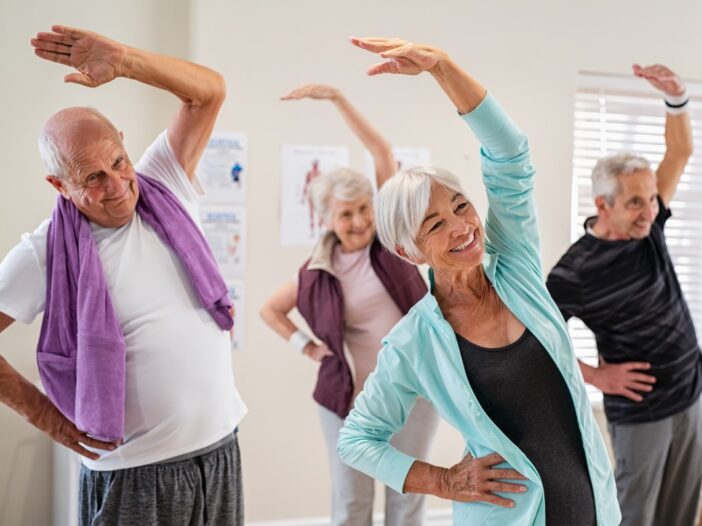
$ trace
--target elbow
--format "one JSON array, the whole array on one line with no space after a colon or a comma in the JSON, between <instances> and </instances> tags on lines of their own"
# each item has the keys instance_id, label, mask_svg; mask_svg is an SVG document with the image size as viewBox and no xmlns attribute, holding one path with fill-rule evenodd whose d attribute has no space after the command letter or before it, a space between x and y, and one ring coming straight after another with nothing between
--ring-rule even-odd
<instances>
[{"instance_id":1,"label":"elbow","mask_svg":"<svg viewBox=\"0 0 702 526\"><path fill-rule=\"evenodd\" d=\"M212 71L212 79L211 96L210 100L219 106L223 103L226 97L226 83L224 77L219 73L215 71Z\"/></svg>"}]
</instances>

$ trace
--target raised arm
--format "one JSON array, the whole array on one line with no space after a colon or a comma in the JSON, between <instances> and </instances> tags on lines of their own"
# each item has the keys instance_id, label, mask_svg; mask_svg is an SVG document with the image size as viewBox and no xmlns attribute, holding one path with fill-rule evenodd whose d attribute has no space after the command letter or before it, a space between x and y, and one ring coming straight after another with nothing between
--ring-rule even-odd
<instances>
[{"instance_id":1,"label":"raised arm","mask_svg":"<svg viewBox=\"0 0 702 526\"><path fill-rule=\"evenodd\" d=\"M693 139L690 119L687 109L687 97L685 85L681 78L665 66L656 64L651 66L643 67L636 64L632 68L635 75L645 79L653 86L664 94L668 108L665 125L665 140L666 150L656 172L658 192L664 204L668 206L674 195L682 174L693 151Z\"/></svg>"},{"instance_id":2,"label":"raised arm","mask_svg":"<svg viewBox=\"0 0 702 526\"><path fill-rule=\"evenodd\" d=\"M84 445L95 448L106 450L111 450L115 448L115 444L100 441L92 438L78 430L75 425L63 416L45 395L40 392L30 381L25 378L7 362L4 358L0 355L0 402L6 405L24 417L33 425L56 441L82 455L94 460L98 459L99 455L85 449ZM16 320L0 311L0 334Z\"/></svg>"},{"instance_id":3,"label":"raised arm","mask_svg":"<svg viewBox=\"0 0 702 526\"><path fill-rule=\"evenodd\" d=\"M503 253L510 253L521 259L527 259L537 272L541 272L540 246L535 204L533 196L533 180L535 173L530 161L530 153L527 138L517 127L496 101L479 82L457 65L444 51L431 46L413 43L398 39L374 38L354 38L350 40L358 47L377 54L388 60L370 67L366 73L373 75L387 73L394 74L415 75L427 71L433 76L475 134L481 144L481 166L489 204L489 209L485 224L486 236L493 250Z\"/></svg>"},{"instance_id":4,"label":"raised arm","mask_svg":"<svg viewBox=\"0 0 702 526\"><path fill-rule=\"evenodd\" d=\"M360 112L356 109L339 89L332 86L317 84L307 84L296 89L281 98L281 100L297 100L305 98L317 100L328 100L334 104L341 114L344 120L370 153L375 163L377 188L380 188L397 170L396 164L391 145Z\"/></svg>"},{"instance_id":5,"label":"raised arm","mask_svg":"<svg viewBox=\"0 0 702 526\"><path fill-rule=\"evenodd\" d=\"M168 139L177 159L189 178L193 179L197 165L206 146L225 96L225 84L221 75L205 67L180 59L146 51L125 45L93 32L57 25L52 27L50 32L41 32L30 41L38 57L74 68L78 71L65 75L64 81L94 88L120 77L129 78L171 92L183 102L168 128Z\"/></svg>"}]
</instances>

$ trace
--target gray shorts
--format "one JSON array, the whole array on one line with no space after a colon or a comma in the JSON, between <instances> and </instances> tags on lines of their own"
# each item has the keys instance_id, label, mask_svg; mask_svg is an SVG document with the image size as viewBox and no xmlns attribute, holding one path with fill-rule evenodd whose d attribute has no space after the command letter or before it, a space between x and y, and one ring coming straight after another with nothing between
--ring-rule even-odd
<instances>
[{"instance_id":1,"label":"gray shorts","mask_svg":"<svg viewBox=\"0 0 702 526\"><path fill-rule=\"evenodd\" d=\"M217 443L214 449L197 452L188 458L179 457L170 461L114 471L93 471L81 465L79 488L79 526L154 526L158 525L179 526L203 526L207 525L244 526L240 453L236 434L231 434L224 440Z\"/></svg>"}]
</instances>

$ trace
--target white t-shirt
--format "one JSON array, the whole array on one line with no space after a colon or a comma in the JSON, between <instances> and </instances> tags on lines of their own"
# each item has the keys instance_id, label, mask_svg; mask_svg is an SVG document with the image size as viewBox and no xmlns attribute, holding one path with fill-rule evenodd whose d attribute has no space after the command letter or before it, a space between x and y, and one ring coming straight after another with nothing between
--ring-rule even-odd
<instances>
[{"instance_id":1,"label":"white t-shirt","mask_svg":"<svg viewBox=\"0 0 702 526\"><path fill-rule=\"evenodd\" d=\"M126 341L125 443L112 452L97 451L102 457L96 462L83 457L83 463L92 470L116 470L154 463L203 448L221 439L234 430L247 411L234 384L229 333L221 330L199 303L179 259L160 239L154 231L136 213L128 224L119 228L105 228L91 223L115 312ZM44 309L46 282L46 245L49 220L45 220L32 234L24 234L21 241L0 264L0 311L22 322L29 323ZM164 131L147 150L135 167L136 171L162 182L173 192L199 226L198 204L202 191L193 187L168 144L167 135Z\"/></svg>"}]
</instances>

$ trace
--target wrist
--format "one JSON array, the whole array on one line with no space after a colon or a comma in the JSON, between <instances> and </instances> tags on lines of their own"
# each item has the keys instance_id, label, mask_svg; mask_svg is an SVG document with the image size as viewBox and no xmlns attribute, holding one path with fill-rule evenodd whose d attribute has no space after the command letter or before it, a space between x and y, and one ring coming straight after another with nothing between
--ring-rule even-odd
<instances>
[{"instance_id":1,"label":"wrist","mask_svg":"<svg viewBox=\"0 0 702 526\"><path fill-rule=\"evenodd\" d=\"M298 353L303 354L306 348L312 341L310 337L301 330L297 330L289 337L288 342L292 348L296 350Z\"/></svg>"},{"instance_id":2,"label":"wrist","mask_svg":"<svg viewBox=\"0 0 702 526\"><path fill-rule=\"evenodd\" d=\"M686 89L683 88L683 91L679 94L675 95L666 93L664 97L664 101L666 106L666 112L673 114L678 114L687 112L687 109L689 101L689 96Z\"/></svg>"},{"instance_id":3,"label":"wrist","mask_svg":"<svg viewBox=\"0 0 702 526\"><path fill-rule=\"evenodd\" d=\"M444 81L453 67L454 70L456 66L446 52L441 51L438 53L439 57L435 65L431 68L427 70L437 81Z\"/></svg>"}]
</instances>

